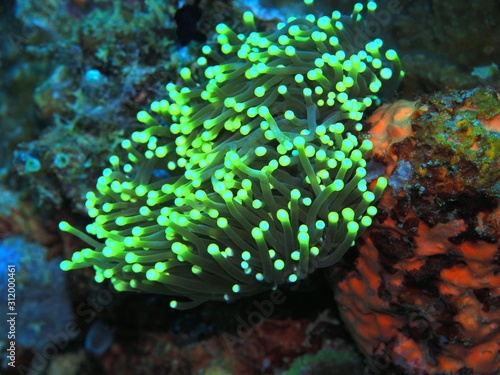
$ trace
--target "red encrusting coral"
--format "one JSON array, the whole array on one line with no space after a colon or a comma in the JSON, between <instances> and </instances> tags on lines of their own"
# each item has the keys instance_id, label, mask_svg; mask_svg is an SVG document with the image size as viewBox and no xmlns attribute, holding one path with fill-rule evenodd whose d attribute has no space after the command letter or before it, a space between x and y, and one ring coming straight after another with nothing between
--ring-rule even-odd
<instances>
[{"instance_id":1,"label":"red encrusting coral","mask_svg":"<svg viewBox=\"0 0 500 375\"><path fill-rule=\"evenodd\" d=\"M379 212L372 226L363 235L355 268L346 275L336 288L336 296L343 318L359 346L373 366L388 374L469 374L500 375L500 200L500 92L485 88L466 91L449 91L428 96L417 102L399 102L384 106L375 112L369 120L374 147L373 164L384 164L390 183L378 205Z\"/></svg>"},{"instance_id":2,"label":"red encrusting coral","mask_svg":"<svg viewBox=\"0 0 500 375\"><path fill-rule=\"evenodd\" d=\"M194 373L243 375L272 374L275 369L288 368L296 357L319 350L316 346L308 347L304 345L308 335L308 329L313 323L307 320L283 320L265 319L259 324L240 334L235 334L224 333L190 343L182 343L178 336L171 334L150 333L144 332L135 340L127 345L115 343L104 355L103 360L104 366L109 373L133 374L144 373L195 374Z\"/></svg>"}]
</instances>

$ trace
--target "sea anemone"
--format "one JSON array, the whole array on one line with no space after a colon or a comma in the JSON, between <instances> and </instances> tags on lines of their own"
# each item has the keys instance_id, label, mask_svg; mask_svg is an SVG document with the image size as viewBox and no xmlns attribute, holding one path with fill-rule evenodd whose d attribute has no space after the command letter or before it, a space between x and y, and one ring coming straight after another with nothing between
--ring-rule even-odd
<instances>
[{"instance_id":1,"label":"sea anemone","mask_svg":"<svg viewBox=\"0 0 500 375\"><path fill-rule=\"evenodd\" d=\"M377 38L359 49L354 42L354 30L364 30L363 5L356 4L350 18L337 12L318 18L311 14L279 24L275 32L256 32L253 14L247 11L243 18L250 31L249 35L238 34L222 23L216 27L219 49L206 45L197 63L204 71L204 78L197 81L187 66L180 71L181 84L166 84L168 98L151 104L151 114L142 110L136 117L148 127L120 143L126 153L110 157L110 166L97 181L97 193L88 192L86 205L93 222L85 230L104 242L96 240L63 222L59 226L86 241L91 247L75 253L70 261L61 262L64 270L94 266L98 283L109 278L118 291L134 290L180 296L181 300L170 301L173 308L189 308L208 300L233 300L303 279L317 268L336 263L371 222L376 210L373 204L388 183L381 177L372 193L367 187L364 156L372 149L371 141L357 141L364 110L375 102L383 86L393 87L403 75L395 50L382 51L383 42ZM375 12L376 2L368 2L368 14Z\"/></svg>"}]
</instances>

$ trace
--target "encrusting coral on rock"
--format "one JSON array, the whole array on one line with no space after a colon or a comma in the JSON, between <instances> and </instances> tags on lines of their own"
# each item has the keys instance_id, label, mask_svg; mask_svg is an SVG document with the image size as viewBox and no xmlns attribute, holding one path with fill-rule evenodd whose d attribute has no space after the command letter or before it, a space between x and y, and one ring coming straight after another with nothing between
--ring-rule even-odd
<instances>
[{"instance_id":1,"label":"encrusting coral on rock","mask_svg":"<svg viewBox=\"0 0 500 375\"><path fill-rule=\"evenodd\" d=\"M363 234L355 267L336 287L336 296L343 317L359 347L374 366L390 374L470 374L497 375L500 367L500 175L500 107L499 92L487 87L468 91L450 91L430 95L417 102L398 102L380 107L370 118L375 163L382 163L387 169L389 184L377 206L379 211L372 226Z\"/></svg>"}]
</instances>

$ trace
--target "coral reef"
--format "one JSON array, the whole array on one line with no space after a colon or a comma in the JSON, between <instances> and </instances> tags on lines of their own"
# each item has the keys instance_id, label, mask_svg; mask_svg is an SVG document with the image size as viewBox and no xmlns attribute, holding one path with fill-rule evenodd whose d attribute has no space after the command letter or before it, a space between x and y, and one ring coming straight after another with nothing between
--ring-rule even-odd
<instances>
[{"instance_id":1,"label":"coral reef","mask_svg":"<svg viewBox=\"0 0 500 375\"><path fill-rule=\"evenodd\" d=\"M457 1L424 0L420 1L399 1L387 0L380 4L382 9L392 3L398 4L398 11L393 18L385 18L386 38L392 42L402 58L407 76L404 88L404 92L430 92L444 88L457 89L471 88L493 82L490 78L485 79L473 74L474 69L500 61L500 35L497 31L496 21L500 15L500 6L496 0L468 3ZM476 52L472 54L463 46L472 46Z\"/></svg>"},{"instance_id":2,"label":"coral reef","mask_svg":"<svg viewBox=\"0 0 500 375\"><path fill-rule=\"evenodd\" d=\"M86 198L105 168L114 154L127 164L129 153L121 148L121 139L151 126L137 121L136 112L165 97L165 83L172 82L167 100L171 105L197 89L183 75L188 67L193 81L206 88L206 67L225 64L206 54L207 65L198 64L203 48L196 40L205 40L216 52L229 36L214 32L215 26L224 22L238 37L248 34L248 24L241 18L246 10L254 13L256 31L274 34L276 22L285 22L292 16L303 19L308 9L301 1L265 0L66 0L0 0L0 124L3 132L0 141L0 250L1 261L29 267L29 275L19 274L24 295L17 298L24 317L17 346L17 369L1 368L0 373L61 374L110 374L191 373L248 375L297 373L317 374L361 371L365 364L359 357L331 299L331 291L323 277L328 272L332 288L347 271L341 286L350 298L346 307L369 314L347 313L354 337L375 370L381 373L488 374L495 341L499 293L488 283L497 285L498 251L491 250L497 245L499 180L498 169L498 90L444 91L415 102L398 101L371 117L374 161L367 160L365 181L385 175L390 187L380 204L379 215L363 244L359 260L353 247L335 267L318 270L305 279L229 304L208 301L190 310L178 311L169 307L171 296L116 292L108 279L97 285L92 267L61 275L55 267L53 258L70 259L75 250L86 246L79 238L58 229L57 223L64 219L81 229L88 223ZM396 95L414 101L415 96L441 89L487 86L499 87L499 2L495 0L476 2L425 0L380 0L367 29L341 19L360 52L368 40L383 39L385 49L397 50L406 73L401 88L384 84L366 114L386 99ZM32 292L53 302L67 281L71 304L55 312L70 315L72 306L80 334L55 352L51 343L46 351L26 347L43 342L50 327L60 330L43 303L25 302ZM310 192L311 187L304 176L287 169L299 191ZM179 176L181 169L153 168L153 179ZM315 1L314 15L332 15L331 2ZM349 16L355 0L336 0L334 9ZM304 119L304 96L299 92L292 108L298 119ZM162 125L177 122L170 113L149 112ZM311 83L306 74L302 84L290 76L289 92ZM265 301L278 293L284 297L263 312ZM269 158L279 141L266 142L267 154L254 160ZM249 229L241 235L253 248L257 245ZM259 98L249 84L248 98L264 100L273 88ZM144 156L150 143L132 142ZM362 145L363 134L358 124L352 133ZM232 80L217 84L234 94ZM318 81L310 86L315 104L324 109L316 101ZM37 288L23 289L34 274ZM206 103L198 98L189 98L189 107ZM177 140L180 135L157 138L164 142ZM304 50L298 47L296 56L270 58L300 58ZM266 104L278 124L283 120ZM278 202L287 210L288 197ZM297 263L285 262L283 271ZM197 232L204 242L214 241ZM256 152L250 141L244 146ZM259 260L253 254L247 264ZM259 113L252 120L263 121ZM225 60L234 55L221 53ZM123 175L134 180L133 172ZM147 194L137 202L147 202ZM140 224L149 229L154 223ZM0 343L5 350L5 336Z\"/></svg>"},{"instance_id":3,"label":"coral reef","mask_svg":"<svg viewBox=\"0 0 500 375\"><path fill-rule=\"evenodd\" d=\"M342 330L340 321L326 322L324 317L319 316L317 320L292 318L280 319L268 318L250 322L250 314L248 309L234 310L236 304L220 306L219 313L228 314L230 320L246 321L233 329L226 326L222 330L195 338L185 331L178 332L151 330L144 327L136 331L130 328L122 327L122 338L117 340L102 356L103 372L126 373L131 366L135 372L147 374L157 371L175 374L190 374L201 373L210 374L256 375L287 374L292 371L308 370L307 374L314 374L313 370L338 365L338 369L363 368L359 354L354 353L351 345L345 341L346 332ZM322 364L314 367L313 360L306 355L322 350L318 358ZM192 310L179 312L183 315L191 315ZM195 320L182 318L192 326ZM325 335L325 330L331 333L331 338ZM339 355L329 356L332 352ZM170 309L170 313L179 313ZM357 360L357 366L352 365ZM218 313L212 313L213 317Z\"/></svg>"},{"instance_id":4,"label":"coral reef","mask_svg":"<svg viewBox=\"0 0 500 375\"><path fill-rule=\"evenodd\" d=\"M0 154L0 161L6 168L1 171L0 177L11 180L15 171L23 177L17 184L25 183L33 195L30 199L47 211L55 212L68 200L74 203L72 209L76 212L84 213L85 192L89 191L104 167L102 161L111 155L116 145L115 140L140 128L134 115L147 103L158 97L164 86L160 77L176 77L179 64L191 64L195 58L193 45L181 49L176 45L174 16L176 9L176 1L95 1L43 1L18 1L15 6L3 5L6 15L16 16L19 21L12 23L6 22L7 39L1 56L0 71L9 90L0 91L1 100L0 113L5 134L0 143L7 152ZM222 8L216 0L212 7L203 13L212 22L225 20L232 11L229 7ZM56 158L61 152L67 156L68 164L62 169Z\"/></svg>"},{"instance_id":5,"label":"coral reef","mask_svg":"<svg viewBox=\"0 0 500 375\"><path fill-rule=\"evenodd\" d=\"M130 343L114 344L106 354L103 362L106 370L110 372L127 373L130 362L134 363L134 373L146 374L157 371L165 373L180 374L206 373L243 375L272 374L278 369L286 369L293 358L308 352L308 348L303 347L302 343L305 339L306 331L309 322L305 321L279 320L267 319L242 338L237 338L237 342L232 342L229 334L216 335L187 344L181 343L174 335L142 332L139 338Z\"/></svg>"},{"instance_id":6,"label":"coral reef","mask_svg":"<svg viewBox=\"0 0 500 375\"><path fill-rule=\"evenodd\" d=\"M354 338L374 367L382 370L386 374L464 374L496 375L500 366L500 246L500 208L499 191L500 161L498 157L500 146L500 107L499 92L487 87L466 91L447 91L427 96L416 102L400 102L380 107L368 121L372 123L375 162L386 166L389 185L378 205L379 211L371 228L363 235L355 268L347 273L335 291L342 315Z\"/></svg>"},{"instance_id":7,"label":"coral reef","mask_svg":"<svg viewBox=\"0 0 500 375\"><path fill-rule=\"evenodd\" d=\"M56 258L49 261L45 261L46 249L34 243L29 243L18 237L10 237L0 241L0 265L5 271L8 265L15 265L16 294L15 309L18 315L18 321L15 340L16 344L23 347L40 349L53 337L57 336L61 332L65 332L67 324L72 321L74 317L67 291L64 276L58 266L61 258ZM7 273L3 272L0 277L3 304L7 306ZM3 332L8 332L7 320L3 318L0 327Z\"/></svg>"}]
</instances>

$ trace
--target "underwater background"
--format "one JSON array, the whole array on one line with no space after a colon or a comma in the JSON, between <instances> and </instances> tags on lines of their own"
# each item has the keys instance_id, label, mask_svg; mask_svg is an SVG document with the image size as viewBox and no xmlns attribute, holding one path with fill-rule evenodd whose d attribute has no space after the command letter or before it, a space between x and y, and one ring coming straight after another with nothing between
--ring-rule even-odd
<instances>
[{"instance_id":1,"label":"underwater background","mask_svg":"<svg viewBox=\"0 0 500 375\"><path fill-rule=\"evenodd\" d=\"M374 146L370 167L373 174L386 177L390 184L379 202L373 224L337 264L317 270L297 286L288 285L228 303L209 301L189 310L172 309L167 295L129 292L118 293L108 280L96 284L92 267L63 272L58 264L88 245L75 236L58 228L62 220L82 230L92 221L87 214L86 198L125 138L145 127L136 114L164 97L167 82L179 83L182 67L194 67L204 44L217 45L216 26L222 22L238 32L246 32L242 14L251 10L259 30L271 30L289 17L303 17L310 11L301 1L253 0L244 1L200 0L183 2L167 0L2 0L0 4L0 212L1 374L94 375L103 374L419 374L500 375L500 17L500 1L378 0L370 31L398 54L405 74L398 86L388 88L361 119ZM352 14L355 0L315 1L313 6L315 15ZM8 288L15 277L15 304Z\"/></svg>"}]
</instances>

